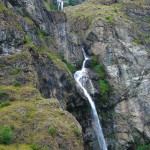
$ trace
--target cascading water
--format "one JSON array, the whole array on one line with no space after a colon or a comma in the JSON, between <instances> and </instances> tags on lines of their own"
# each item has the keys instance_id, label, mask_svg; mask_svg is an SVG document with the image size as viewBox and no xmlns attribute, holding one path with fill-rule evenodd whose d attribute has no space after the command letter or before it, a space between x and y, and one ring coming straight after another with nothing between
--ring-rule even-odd
<instances>
[{"instance_id":1,"label":"cascading water","mask_svg":"<svg viewBox=\"0 0 150 150\"><path fill-rule=\"evenodd\" d=\"M85 49L82 49L83 51L84 56L85 60L83 62L82 69L78 71L74 74L74 77L76 81L79 85L82 90L83 90L85 97L87 97L88 100L91 106L92 110L92 121L94 129L95 132L98 140L99 145L101 150L107 150L107 147L104 137L100 123L100 120L99 120L95 105L90 95L84 87L84 79L88 77L88 76L85 66L87 60L90 60L90 57L87 56L84 50Z\"/></svg>"}]
</instances>

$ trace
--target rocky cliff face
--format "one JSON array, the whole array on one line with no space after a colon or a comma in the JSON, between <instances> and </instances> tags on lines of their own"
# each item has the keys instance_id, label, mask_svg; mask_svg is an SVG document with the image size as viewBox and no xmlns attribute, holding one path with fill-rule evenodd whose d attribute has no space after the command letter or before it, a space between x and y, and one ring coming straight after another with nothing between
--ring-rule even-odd
<instances>
[{"instance_id":1,"label":"rocky cliff face","mask_svg":"<svg viewBox=\"0 0 150 150\"><path fill-rule=\"evenodd\" d=\"M13 133L12 144L25 144L32 145L34 150L35 145L39 149L83 149L82 131L81 127L74 117L69 112L65 111L67 102L76 100L76 104L80 98L75 89L73 78L70 71L67 67L68 64L72 67L69 63L65 64L63 61L68 58L67 53L68 55L68 42L66 34L66 15L62 12L53 11L49 12L45 6L49 2L45 1L0 1L0 17L1 21L0 28L0 100L1 117L0 128L0 135L7 126L11 129ZM11 149L13 146L8 147L0 146L0 149L4 147L4 149ZM0 143L4 143L3 135L1 135ZM18 147L14 145L14 149ZM43 99L45 98L52 98L50 99Z\"/></svg>"},{"instance_id":2,"label":"rocky cliff face","mask_svg":"<svg viewBox=\"0 0 150 150\"><path fill-rule=\"evenodd\" d=\"M103 64L107 75L107 79L113 87L113 92L110 97L110 99L106 106L106 108L100 107L100 110L103 122L103 126L105 131L108 144L111 149L118 149L119 147L122 149L135 149L141 144L145 144L149 143L149 135L150 131L149 124L149 98L149 50L149 19L150 7L148 6L146 1L142 3L138 1L127 3L121 4L103 5L98 5L98 2L94 1L93 0L93 4L86 2L81 5L77 7L71 8L67 8L66 11L71 32L76 32L76 36L80 39L88 50L92 53L97 56L100 64ZM106 115L108 111L108 117L106 120L103 115L103 110ZM112 144L115 138L117 145L115 146ZM110 113L111 108L114 108L113 114ZM113 129L113 133L109 132Z\"/></svg>"}]
</instances>

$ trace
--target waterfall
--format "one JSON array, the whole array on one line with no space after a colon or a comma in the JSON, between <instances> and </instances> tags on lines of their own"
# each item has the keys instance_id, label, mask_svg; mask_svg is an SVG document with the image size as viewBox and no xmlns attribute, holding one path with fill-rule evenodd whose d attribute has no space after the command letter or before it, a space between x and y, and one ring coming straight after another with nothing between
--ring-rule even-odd
<instances>
[{"instance_id":1,"label":"waterfall","mask_svg":"<svg viewBox=\"0 0 150 150\"><path fill-rule=\"evenodd\" d=\"M61 10L63 10L64 0L57 0L58 6L58 11Z\"/></svg>"},{"instance_id":2,"label":"waterfall","mask_svg":"<svg viewBox=\"0 0 150 150\"><path fill-rule=\"evenodd\" d=\"M98 140L99 145L101 150L107 150L107 147L104 137L101 126L100 122L96 109L95 105L90 95L86 89L85 88L83 84L84 84L84 79L88 77L88 75L85 67L86 61L90 59L90 57L88 57L84 50L85 49L81 49L83 50L84 57L83 66L82 64L82 69L78 71L76 71L76 74L75 72L74 77L76 81L82 90L83 90L85 97L87 97L88 100L91 106L92 112L92 122L94 126L94 130Z\"/></svg>"}]
</instances>

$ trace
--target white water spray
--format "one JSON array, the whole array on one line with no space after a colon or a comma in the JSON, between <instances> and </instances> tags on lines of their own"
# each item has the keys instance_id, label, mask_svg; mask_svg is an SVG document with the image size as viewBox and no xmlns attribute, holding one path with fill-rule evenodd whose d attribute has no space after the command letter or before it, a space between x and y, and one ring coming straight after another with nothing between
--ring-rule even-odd
<instances>
[{"instance_id":1,"label":"white water spray","mask_svg":"<svg viewBox=\"0 0 150 150\"><path fill-rule=\"evenodd\" d=\"M99 145L101 150L107 150L107 147L104 137L100 123L96 109L95 105L90 95L84 87L84 85L83 85L85 77L88 77L88 75L85 67L86 61L90 59L91 58L87 56L84 50L85 49L82 49L83 51L84 56L85 60L83 62L82 69L78 71L74 74L74 77L76 81L79 85L83 91L85 96L86 96L91 106L92 110L92 121L94 129L95 132L98 140Z\"/></svg>"}]
</instances>

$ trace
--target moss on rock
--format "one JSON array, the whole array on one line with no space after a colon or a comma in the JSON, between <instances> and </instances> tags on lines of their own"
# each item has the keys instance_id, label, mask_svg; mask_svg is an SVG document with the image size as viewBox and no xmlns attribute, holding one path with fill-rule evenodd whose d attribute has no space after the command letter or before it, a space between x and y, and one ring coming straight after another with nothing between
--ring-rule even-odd
<instances>
[{"instance_id":1,"label":"moss on rock","mask_svg":"<svg viewBox=\"0 0 150 150\"><path fill-rule=\"evenodd\" d=\"M52 149L57 150L61 148L62 149L82 149L82 136L76 136L73 131L78 129L81 133L81 128L80 126L74 117L69 113L68 112L61 109L59 103L54 99L44 99L36 92L32 92L37 90L28 87L22 88L18 90L15 89L9 86L4 88L8 90L8 91L14 93L18 94L18 101L15 101L9 106L1 108L1 112L0 116L1 120L0 122L0 126L9 125L13 130L13 136L12 143L23 144L34 144L32 143L38 144L41 149L45 146L49 148L47 149ZM50 133L50 129L55 129L55 135ZM28 100L30 96L30 101L25 101L25 100L26 95ZM0 146L2 147L7 148L4 146ZM21 96L22 94L22 98L21 100ZM12 147L16 147L14 146L12 145ZM25 120L27 121L22 121Z\"/></svg>"}]
</instances>

